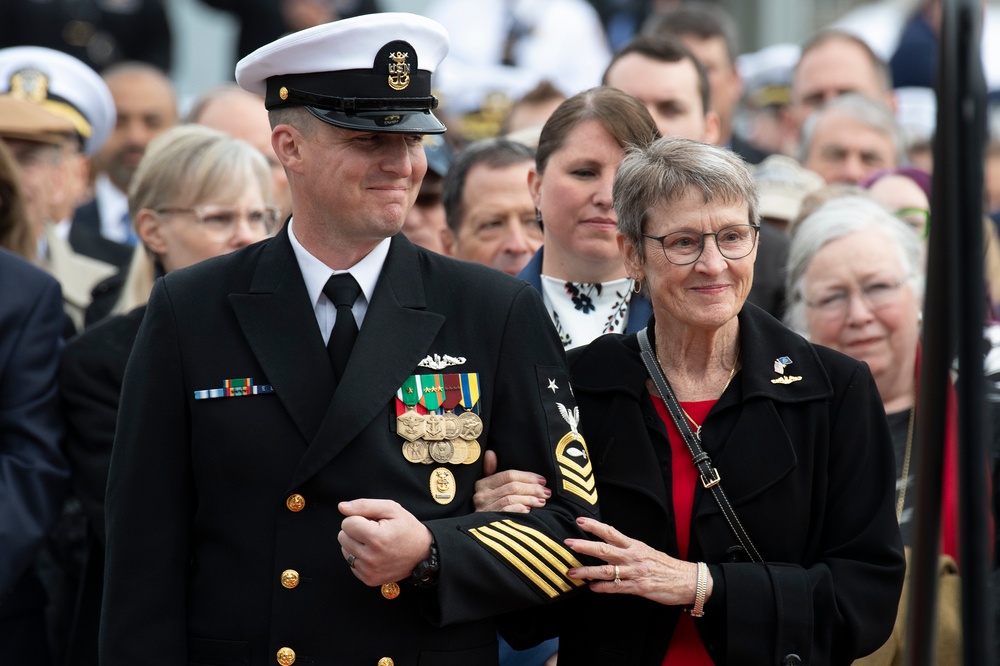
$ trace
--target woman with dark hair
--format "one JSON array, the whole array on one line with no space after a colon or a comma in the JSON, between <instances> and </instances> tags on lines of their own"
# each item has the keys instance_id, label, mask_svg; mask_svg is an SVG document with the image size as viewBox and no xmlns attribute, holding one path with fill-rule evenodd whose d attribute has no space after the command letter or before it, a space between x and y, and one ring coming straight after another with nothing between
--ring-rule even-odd
<instances>
[{"instance_id":1,"label":"woman with dark hair","mask_svg":"<svg viewBox=\"0 0 1000 666\"><path fill-rule=\"evenodd\" d=\"M580 93L564 101L546 121L540 136L534 167L529 173L528 183L543 230L543 246L519 275L539 290L566 349L583 345L602 334L630 332L644 326L650 314L649 301L639 294L621 261L616 240L616 216L612 200L612 184L619 165L629 147L647 145L658 136L654 121L640 101L613 88L597 87Z\"/></svg>"}]
</instances>

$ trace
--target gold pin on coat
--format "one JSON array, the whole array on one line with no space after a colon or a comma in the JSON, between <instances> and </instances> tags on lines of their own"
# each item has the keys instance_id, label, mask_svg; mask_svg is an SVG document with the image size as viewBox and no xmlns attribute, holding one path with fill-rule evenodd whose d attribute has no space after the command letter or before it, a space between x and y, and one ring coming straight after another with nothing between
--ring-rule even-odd
<instances>
[{"instance_id":1,"label":"gold pin on coat","mask_svg":"<svg viewBox=\"0 0 1000 666\"><path fill-rule=\"evenodd\" d=\"M787 356L782 356L775 360L773 368L775 373L782 375L771 380L771 384L782 384L786 385L803 380L801 376L785 375L785 368L794 362Z\"/></svg>"},{"instance_id":2,"label":"gold pin on coat","mask_svg":"<svg viewBox=\"0 0 1000 666\"><path fill-rule=\"evenodd\" d=\"M454 475L448 468L440 467L433 470L430 476L429 484L431 495L435 502L443 505L448 504L454 499L456 491L456 484Z\"/></svg>"}]
</instances>

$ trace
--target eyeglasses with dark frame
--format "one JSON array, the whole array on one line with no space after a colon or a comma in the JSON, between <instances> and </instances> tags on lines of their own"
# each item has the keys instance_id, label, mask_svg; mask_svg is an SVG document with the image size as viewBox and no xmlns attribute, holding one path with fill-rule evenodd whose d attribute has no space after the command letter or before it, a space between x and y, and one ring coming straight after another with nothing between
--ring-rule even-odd
<instances>
[{"instance_id":1,"label":"eyeglasses with dark frame","mask_svg":"<svg viewBox=\"0 0 1000 666\"><path fill-rule=\"evenodd\" d=\"M185 208L162 208L154 211L158 214L180 214L192 215L209 236L216 240L221 242L230 240L237 234L239 220L246 220L251 229L263 232L269 235L274 232L280 221L280 210L278 206L270 205L264 207L245 210L216 206L197 206Z\"/></svg>"},{"instance_id":2,"label":"eyeglasses with dark frame","mask_svg":"<svg viewBox=\"0 0 1000 666\"><path fill-rule=\"evenodd\" d=\"M735 260L747 257L754 250L760 225L740 224L725 227L715 232L704 233L693 230L682 230L659 236L641 234L645 238L659 242L665 257L671 264L683 266L695 263L703 253L707 237L713 237L721 255L726 259Z\"/></svg>"}]
</instances>

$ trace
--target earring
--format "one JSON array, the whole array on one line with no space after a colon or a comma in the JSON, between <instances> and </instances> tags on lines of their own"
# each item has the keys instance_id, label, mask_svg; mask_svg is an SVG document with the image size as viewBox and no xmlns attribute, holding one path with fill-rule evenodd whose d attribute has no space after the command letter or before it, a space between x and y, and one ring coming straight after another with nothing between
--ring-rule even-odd
<instances>
[{"instance_id":1,"label":"earring","mask_svg":"<svg viewBox=\"0 0 1000 666\"><path fill-rule=\"evenodd\" d=\"M642 289L641 279L639 275L637 274L633 281L632 287L632 291L636 294L640 294Z\"/></svg>"},{"instance_id":2,"label":"earring","mask_svg":"<svg viewBox=\"0 0 1000 666\"><path fill-rule=\"evenodd\" d=\"M536 208L536 220L539 226L543 226L543 222L542 215L540 211L540 209Z\"/></svg>"}]
</instances>

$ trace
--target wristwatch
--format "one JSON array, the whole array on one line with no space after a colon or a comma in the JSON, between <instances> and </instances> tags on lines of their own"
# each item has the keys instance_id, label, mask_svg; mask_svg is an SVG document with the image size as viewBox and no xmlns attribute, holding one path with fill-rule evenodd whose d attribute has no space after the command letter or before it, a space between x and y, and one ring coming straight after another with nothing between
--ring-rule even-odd
<instances>
[{"instance_id":1,"label":"wristwatch","mask_svg":"<svg viewBox=\"0 0 1000 666\"><path fill-rule=\"evenodd\" d=\"M435 541L432 536L432 541L430 547L430 555L425 559L417 564L412 573L410 579L411 583L418 587L431 587L436 585L438 581L439 566L438 549Z\"/></svg>"}]
</instances>

